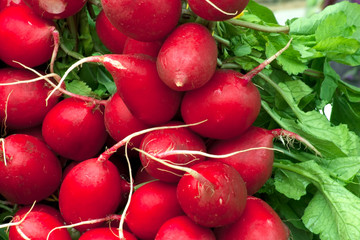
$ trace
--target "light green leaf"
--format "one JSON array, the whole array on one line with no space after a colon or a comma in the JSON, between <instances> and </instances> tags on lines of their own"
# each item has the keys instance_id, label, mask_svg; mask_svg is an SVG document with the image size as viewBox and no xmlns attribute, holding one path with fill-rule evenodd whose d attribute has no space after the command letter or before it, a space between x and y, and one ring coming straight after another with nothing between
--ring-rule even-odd
<instances>
[{"instance_id":1,"label":"light green leaf","mask_svg":"<svg viewBox=\"0 0 360 240\"><path fill-rule=\"evenodd\" d=\"M278 64L282 66L282 69L291 75L295 75L303 72L307 67L303 62L302 62L300 53L296 50L290 45L290 47L286 50L279 56L278 56L276 60ZM267 58L271 57L273 55L278 51L284 47L287 43L290 40L288 36L268 36L268 41L266 45L266 54Z\"/></svg>"},{"instance_id":2,"label":"light green leaf","mask_svg":"<svg viewBox=\"0 0 360 240\"><path fill-rule=\"evenodd\" d=\"M307 17L299 18L291 22L290 27L290 34L299 35L310 35L314 34L321 23L329 16L337 13L344 14L347 16L352 16L347 18L347 26L351 26L353 25L359 27L360 25L360 5L356 3L351 3L347 1L343 1L336 4L329 6L320 12L311 16L312 17ZM344 25L339 24L334 27L344 29ZM333 31L338 32L339 30L332 29Z\"/></svg>"},{"instance_id":3,"label":"light green leaf","mask_svg":"<svg viewBox=\"0 0 360 240\"><path fill-rule=\"evenodd\" d=\"M274 14L271 10L264 6L259 4L256 2L252 0L250 0L246 7L246 10L250 13L256 15L262 20L268 23L272 23L277 24L277 21Z\"/></svg>"},{"instance_id":4,"label":"light green leaf","mask_svg":"<svg viewBox=\"0 0 360 240\"><path fill-rule=\"evenodd\" d=\"M293 172L281 169L277 169L275 172L275 187L277 191L292 199L298 200L303 196L306 194L306 187L311 182L307 179L298 175L299 174L293 173Z\"/></svg>"},{"instance_id":5,"label":"light green leaf","mask_svg":"<svg viewBox=\"0 0 360 240\"><path fill-rule=\"evenodd\" d=\"M72 81L66 82L66 89L71 92L77 94L84 96L89 96L92 94L92 90L85 82L78 80L74 80Z\"/></svg>"},{"instance_id":6,"label":"light green leaf","mask_svg":"<svg viewBox=\"0 0 360 240\"><path fill-rule=\"evenodd\" d=\"M335 176L341 180L345 181L349 181L350 180L359 172L360 168L360 156L354 156L352 157L335 158L331 159L320 158L316 160L319 164L330 172Z\"/></svg>"},{"instance_id":7,"label":"light green leaf","mask_svg":"<svg viewBox=\"0 0 360 240\"><path fill-rule=\"evenodd\" d=\"M314 161L311 160L297 164L291 163L274 163L274 166L278 168L287 170L297 174L303 178L303 177L310 181L318 189L313 198L309 203L302 217L302 220L307 228L314 233L319 235L321 240L356 240L360 239L360 199L335 180L330 177L328 172L326 171Z\"/></svg>"},{"instance_id":8,"label":"light green leaf","mask_svg":"<svg viewBox=\"0 0 360 240\"><path fill-rule=\"evenodd\" d=\"M357 197L329 176L322 168L312 161L298 164L313 177L313 183L318 187L319 191L314 197L306 209L302 219L306 227L316 234L320 234L320 238L323 240L355 240L360 239L360 198Z\"/></svg>"}]
</instances>

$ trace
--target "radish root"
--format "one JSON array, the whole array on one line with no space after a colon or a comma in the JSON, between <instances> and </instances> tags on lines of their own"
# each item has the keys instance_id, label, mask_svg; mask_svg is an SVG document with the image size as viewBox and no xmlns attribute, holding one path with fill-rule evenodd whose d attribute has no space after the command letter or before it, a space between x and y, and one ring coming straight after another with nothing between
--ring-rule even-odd
<instances>
[{"instance_id":1,"label":"radish root","mask_svg":"<svg viewBox=\"0 0 360 240\"><path fill-rule=\"evenodd\" d=\"M1 142L2 154L4 165L7 166L6 154L5 149L5 139L3 138L0 139Z\"/></svg>"},{"instance_id":2,"label":"radish root","mask_svg":"<svg viewBox=\"0 0 360 240\"><path fill-rule=\"evenodd\" d=\"M113 214L106 217L97 219L93 219L85 221L83 221L73 224L56 227L51 230L48 234L46 240L49 240L51 234L55 231L59 229L66 229L71 228L88 224L92 224L109 221L114 220L118 220L119 218L119 216L115 214Z\"/></svg>"},{"instance_id":3,"label":"radish root","mask_svg":"<svg viewBox=\"0 0 360 240\"><path fill-rule=\"evenodd\" d=\"M2 224L1 223L0 228L6 228L8 229L13 226L17 226L21 224L27 217L31 212L33 209L36 203L36 201L34 201L32 205L28 211L24 214L23 218L20 219L20 221L14 222L11 221L10 223ZM19 234L21 234L20 232ZM18 228L17 229L18 231Z\"/></svg>"},{"instance_id":4,"label":"radish root","mask_svg":"<svg viewBox=\"0 0 360 240\"><path fill-rule=\"evenodd\" d=\"M232 12L227 12L223 10L217 6L212 2L209 0L204 0L214 8L223 14L226 15L232 16L236 16L238 13L238 11Z\"/></svg>"},{"instance_id":5,"label":"radish root","mask_svg":"<svg viewBox=\"0 0 360 240\"><path fill-rule=\"evenodd\" d=\"M13 90L11 90L7 97L5 105L4 114L4 118L2 122L2 136L6 136L7 134L7 123L6 125L8 114L8 106L10 95L12 94Z\"/></svg>"}]
</instances>

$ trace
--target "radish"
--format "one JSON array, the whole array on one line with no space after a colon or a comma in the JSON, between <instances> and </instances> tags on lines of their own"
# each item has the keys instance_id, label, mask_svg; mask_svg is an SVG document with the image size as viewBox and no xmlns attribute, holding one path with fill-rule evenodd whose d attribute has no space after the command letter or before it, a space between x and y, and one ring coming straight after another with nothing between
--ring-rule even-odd
<instances>
[{"instance_id":1,"label":"radish","mask_svg":"<svg viewBox=\"0 0 360 240\"><path fill-rule=\"evenodd\" d=\"M104 120L106 129L109 134L115 141L119 141L132 133L148 128L148 126L136 118L132 114L124 103L119 94L114 94L108 101L105 107L104 116ZM130 146L135 147L139 147L141 140L143 136L139 136L134 138L130 141Z\"/></svg>"},{"instance_id":2,"label":"radish","mask_svg":"<svg viewBox=\"0 0 360 240\"><path fill-rule=\"evenodd\" d=\"M44 80L33 82L26 82L26 80L37 78L37 75L29 71L22 69L11 68L7 67L0 70L0 117L3 122L4 128L15 129L22 129L34 127L41 125L45 116L58 102L60 94L56 93L47 102L45 101L49 93L53 89ZM11 84L13 83L22 83L20 84Z\"/></svg>"},{"instance_id":3,"label":"radish","mask_svg":"<svg viewBox=\"0 0 360 240\"><path fill-rule=\"evenodd\" d=\"M206 227L220 227L234 222L239 219L243 212L246 202L247 193L245 184L239 173L231 166L221 162L211 161L205 161L192 166L191 169L197 173L191 175L186 172L177 185L177 197L181 207L186 214L191 220L200 225Z\"/></svg>"},{"instance_id":4,"label":"radish","mask_svg":"<svg viewBox=\"0 0 360 240\"><path fill-rule=\"evenodd\" d=\"M103 10L101 10L96 19L96 25L95 25L98 36L102 43L113 53L119 54L123 53L123 51L127 37L127 36L113 26L108 19L105 14Z\"/></svg>"},{"instance_id":5,"label":"radish","mask_svg":"<svg viewBox=\"0 0 360 240\"><path fill-rule=\"evenodd\" d=\"M189 127L195 132L204 137L216 139L229 139L238 136L247 130L255 121L259 113L261 106L261 99L259 91L251 81L252 78L279 55L288 48L290 41L287 45L273 56L266 60L256 68L244 75L234 70L229 69L225 70L221 69L216 71L211 80L202 87L191 91L187 91L184 96L181 105L181 114L186 124L207 120L204 124Z\"/></svg>"},{"instance_id":6,"label":"radish","mask_svg":"<svg viewBox=\"0 0 360 240\"><path fill-rule=\"evenodd\" d=\"M8 201L18 204L30 204L35 201L41 201L48 197L56 191L60 184L62 173L62 168L58 159L54 153L41 141L35 137L23 134L14 134L8 136L4 139L2 139L0 170L0 194L4 196Z\"/></svg>"},{"instance_id":7,"label":"radish","mask_svg":"<svg viewBox=\"0 0 360 240\"><path fill-rule=\"evenodd\" d=\"M5 8L9 6L16 5L25 4L23 0L0 0L0 11Z\"/></svg>"},{"instance_id":8,"label":"radish","mask_svg":"<svg viewBox=\"0 0 360 240\"><path fill-rule=\"evenodd\" d=\"M117 94L119 94L130 111L136 118L148 125L158 125L163 124L171 120L178 111L182 97L182 93L173 90L167 87L161 80L158 75L154 58L143 54L125 54L121 55L111 54L100 56L91 56L78 61L69 68L60 81L58 87L63 81L69 72L76 67L86 62L98 62L104 64L105 68L109 71L113 78L117 87ZM53 91L57 91L56 87Z\"/></svg>"},{"instance_id":9,"label":"radish","mask_svg":"<svg viewBox=\"0 0 360 240\"><path fill-rule=\"evenodd\" d=\"M247 198L245 209L240 219L233 223L229 225L218 228L215 229L215 233L218 240L231 240L235 239L242 240L256 240L260 239L273 240L289 240L289 230L286 225L282 222L280 218L274 210L264 201L262 199L251 196Z\"/></svg>"},{"instance_id":10,"label":"radish","mask_svg":"<svg viewBox=\"0 0 360 240\"><path fill-rule=\"evenodd\" d=\"M216 43L208 29L200 24L191 22L183 24L178 27L167 37L162 46L158 55L156 63L158 72L160 77L165 84L174 90L183 91L193 90L202 86L210 80L216 69L218 52Z\"/></svg>"},{"instance_id":11,"label":"radish","mask_svg":"<svg viewBox=\"0 0 360 240\"><path fill-rule=\"evenodd\" d=\"M126 217L126 222L129 228L138 238L146 240L147 239L153 239L161 226L165 221L176 216L183 215L183 213L177 200L176 193L176 185L158 181L154 181L146 184L137 189L132 196Z\"/></svg>"},{"instance_id":12,"label":"radish","mask_svg":"<svg viewBox=\"0 0 360 240\"><path fill-rule=\"evenodd\" d=\"M179 128L177 129L164 129L150 132L145 135L144 136L141 143L140 149L148 153L148 154L157 155L170 150L190 150L206 152L206 147L203 139L193 132L188 128ZM184 172L172 169L158 162L153 160L145 155L140 153L140 158L143 168L152 176L163 181L177 183ZM195 157L191 155L179 155L168 156L163 160L173 164L189 167L197 163L205 160L204 156ZM170 126L182 125L182 122L172 121L164 126Z\"/></svg>"},{"instance_id":13,"label":"radish","mask_svg":"<svg viewBox=\"0 0 360 240\"><path fill-rule=\"evenodd\" d=\"M66 229L59 229L52 231L55 228L63 226L63 221L60 215L57 210L51 207L42 204L38 204L31 208L30 206L24 207L17 211L12 220L13 226L10 227L9 232L9 240L37 239L62 240L71 240L71 237L69 233Z\"/></svg>"},{"instance_id":14,"label":"radish","mask_svg":"<svg viewBox=\"0 0 360 240\"><path fill-rule=\"evenodd\" d=\"M189 217L185 216L177 216L166 221L160 228L156 235L155 240L177 240L181 236L181 240L216 240L215 236L213 232L210 228L203 227L194 223Z\"/></svg>"},{"instance_id":15,"label":"radish","mask_svg":"<svg viewBox=\"0 0 360 240\"><path fill-rule=\"evenodd\" d=\"M16 67L20 67L18 64L12 61L17 61L30 67L38 66L45 63L50 60L54 47L54 34L57 33L56 29L53 23L37 16L28 6L24 5L19 5L9 6L0 12L0 59L10 66Z\"/></svg>"},{"instance_id":16,"label":"radish","mask_svg":"<svg viewBox=\"0 0 360 240\"><path fill-rule=\"evenodd\" d=\"M115 213L119 205L122 198L122 191L123 187L121 185L122 179L115 165L109 161L99 161L95 158L80 162L69 171L61 184L59 194L59 209L66 223L71 224L79 223L83 221L107 217L105 216ZM93 224L86 224L74 227L78 230L82 231L99 226L102 223L95 223Z\"/></svg>"},{"instance_id":17,"label":"radish","mask_svg":"<svg viewBox=\"0 0 360 240\"><path fill-rule=\"evenodd\" d=\"M68 98L61 101L50 110L43 120L42 129L43 138L48 145L57 153L62 156L72 160L81 161L95 156L102 148L106 141L107 135L104 123L104 118L102 113L100 107L88 102L83 101L75 98Z\"/></svg>"},{"instance_id":18,"label":"radish","mask_svg":"<svg viewBox=\"0 0 360 240\"><path fill-rule=\"evenodd\" d=\"M34 11L40 16L44 18L51 19L63 19L74 15L78 12L83 8L87 1L88 0L24 0L27 1Z\"/></svg>"},{"instance_id":19,"label":"radish","mask_svg":"<svg viewBox=\"0 0 360 240\"><path fill-rule=\"evenodd\" d=\"M243 150L254 149L254 150L242 152L232 156L222 158L218 158L214 160L223 162L232 166L239 172L246 184L247 191L248 195L253 195L260 189L271 176L274 157L273 144L273 138L295 139L303 143L311 149L313 148L305 139L294 133L281 129L268 130L258 127L251 126L247 131L238 137L226 140L218 140L213 142L208 151L211 154L218 155L222 155Z\"/></svg>"},{"instance_id":20,"label":"radish","mask_svg":"<svg viewBox=\"0 0 360 240\"><path fill-rule=\"evenodd\" d=\"M225 0L227 1L221 0L188 0L189 6L194 13L204 19L211 21L222 21L227 20L233 18L241 13L245 8L250 0Z\"/></svg>"},{"instance_id":21,"label":"radish","mask_svg":"<svg viewBox=\"0 0 360 240\"><path fill-rule=\"evenodd\" d=\"M140 41L127 37L126 41L125 41L123 53L126 54L131 54L136 53L145 54L153 57L156 58L158 54L163 43L163 40L162 40L147 42Z\"/></svg>"},{"instance_id":22,"label":"radish","mask_svg":"<svg viewBox=\"0 0 360 240\"><path fill-rule=\"evenodd\" d=\"M182 5L181 0L172 0L174 1L161 0L101 0L102 6L105 13L110 22L119 30L129 37L141 41L156 41L165 38L176 26L180 18Z\"/></svg>"},{"instance_id":23,"label":"radish","mask_svg":"<svg viewBox=\"0 0 360 240\"><path fill-rule=\"evenodd\" d=\"M88 231L82 234L78 240L119 240L118 231L115 227L110 227L112 228L107 227L103 227L101 228L97 228L91 229ZM132 234L131 233L124 230L123 232L124 236L123 240L136 240L137 238Z\"/></svg>"}]
</instances>

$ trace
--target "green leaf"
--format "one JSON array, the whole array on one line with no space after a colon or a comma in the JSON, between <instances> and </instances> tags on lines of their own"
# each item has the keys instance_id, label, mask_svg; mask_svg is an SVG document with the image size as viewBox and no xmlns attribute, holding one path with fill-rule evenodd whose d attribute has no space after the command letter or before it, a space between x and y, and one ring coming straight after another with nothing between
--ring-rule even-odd
<instances>
[{"instance_id":1,"label":"green leaf","mask_svg":"<svg viewBox=\"0 0 360 240\"><path fill-rule=\"evenodd\" d=\"M353 26L360 27L360 5L356 3L351 3L347 1L343 1L336 4L327 7L319 13L315 14L310 17L299 18L291 22L290 27L290 35L311 35L315 33L321 23L323 23L326 18L330 15L336 14L340 13L339 16L343 14L350 17L347 18L347 26ZM344 25L338 24L333 25L337 28L344 29ZM333 28L332 31L337 32L341 31L341 30ZM355 31L356 33L355 37L359 37L357 31ZM332 17L335 19L337 17Z\"/></svg>"},{"instance_id":2,"label":"green leaf","mask_svg":"<svg viewBox=\"0 0 360 240\"><path fill-rule=\"evenodd\" d=\"M83 81L78 80L74 80L72 81L66 82L66 89L71 92L77 94L84 96L91 96L92 94L92 89Z\"/></svg>"},{"instance_id":3,"label":"green leaf","mask_svg":"<svg viewBox=\"0 0 360 240\"><path fill-rule=\"evenodd\" d=\"M360 156L353 156L351 157L333 158L329 159L321 158L317 159L317 163L318 163L327 170L332 173L332 175L344 181L348 181L353 179L355 175L359 172L360 168Z\"/></svg>"},{"instance_id":4,"label":"green leaf","mask_svg":"<svg viewBox=\"0 0 360 240\"><path fill-rule=\"evenodd\" d=\"M331 122L337 125L340 124L347 124L347 125L351 131L353 131L358 135L360 135L360 107L358 103L353 103L349 102L345 96L341 95L342 96L336 96L333 100L332 109L330 118Z\"/></svg>"},{"instance_id":5,"label":"green leaf","mask_svg":"<svg viewBox=\"0 0 360 240\"><path fill-rule=\"evenodd\" d=\"M250 0L246 7L246 9L248 12L257 16L262 20L264 21L264 22L277 24L278 23L274 14L270 9L252 0Z\"/></svg>"},{"instance_id":6,"label":"green leaf","mask_svg":"<svg viewBox=\"0 0 360 240\"><path fill-rule=\"evenodd\" d=\"M306 191L306 187L310 182L309 180L293 172L281 169L277 169L275 172L275 187L277 191L292 199L298 200L307 193Z\"/></svg>"},{"instance_id":7,"label":"green leaf","mask_svg":"<svg viewBox=\"0 0 360 240\"><path fill-rule=\"evenodd\" d=\"M103 85L110 94L111 95L115 94L117 90L116 86L111 76L108 71L103 69L104 68L99 68L97 72L97 79L99 83Z\"/></svg>"},{"instance_id":8,"label":"green leaf","mask_svg":"<svg viewBox=\"0 0 360 240\"><path fill-rule=\"evenodd\" d=\"M290 45L290 47L284 52L279 56L277 57L276 61L282 68L285 71L290 75L295 75L304 72L307 67L303 62L302 62L300 53L296 50ZM271 57L273 55L278 51L284 47L287 43L290 40L288 36L282 35L277 35L279 36L273 35L275 36L268 36L268 41L266 45L266 54L267 58Z\"/></svg>"},{"instance_id":9,"label":"green leaf","mask_svg":"<svg viewBox=\"0 0 360 240\"><path fill-rule=\"evenodd\" d=\"M86 8L82 8L84 9L79 13L80 19L79 35L80 45L81 50L80 51L84 53L84 55L88 56L92 54L94 45L93 44L90 28L89 23L89 19L87 13Z\"/></svg>"},{"instance_id":10,"label":"green leaf","mask_svg":"<svg viewBox=\"0 0 360 240\"><path fill-rule=\"evenodd\" d=\"M330 37L320 41L313 47L315 50L323 52L327 57L328 59L353 66L360 65L360 41L353 39L346 38L341 36L333 36L335 37Z\"/></svg>"},{"instance_id":11,"label":"green leaf","mask_svg":"<svg viewBox=\"0 0 360 240\"><path fill-rule=\"evenodd\" d=\"M360 224L360 199L335 180L330 177L328 172L325 170L315 162L310 160L305 162L296 164L290 163L277 163L273 166L296 173L300 176L306 178L314 184L318 190L318 191L310 202L305 210L302 220L307 228L316 234L320 234L320 239L325 240L355 240L360 239L360 228L358 227Z\"/></svg>"},{"instance_id":12,"label":"green leaf","mask_svg":"<svg viewBox=\"0 0 360 240\"><path fill-rule=\"evenodd\" d=\"M339 75L336 72L330 65L328 61L325 61L324 63L324 67L323 71L324 75L324 80L321 85L320 94L320 99L324 100L328 103L330 102L333 97L334 93L338 86L338 82L341 80Z\"/></svg>"}]
</instances>

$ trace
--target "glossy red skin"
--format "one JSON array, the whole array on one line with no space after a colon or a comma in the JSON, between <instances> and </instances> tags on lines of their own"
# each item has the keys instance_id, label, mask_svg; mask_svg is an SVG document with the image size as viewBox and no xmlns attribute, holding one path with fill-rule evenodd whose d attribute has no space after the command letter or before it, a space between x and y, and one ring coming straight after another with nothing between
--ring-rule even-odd
<instances>
[{"instance_id":1,"label":"glossy red skin","mask_svg":"<svg viewBox=\"0 0 360 240\"><path fill-rule=\"evenodd\" d=\"M9 201L18 204L31 204L35 201L42 201L56 191L60 184L62 173L61 165L58 159L52 151L41 141L35 137L23 134L14 134L6 137L4 141L5 143L5 151L7 159L7 166L4 165L2 153L1 150L0 175L0 193Z\"/></svg>"},{"instance_id":2,"label":"glossy red skin","mask_svg":"<svg viewBox=\"0 0 360 240\"><path fill-rule=\"evenodd\" d=\"M87 0L26 0L30 5L35 12L40 16L44 18L51 19L63 19L74 15L80 11L84 6L86 4Z\"/></svg>"},{"instance_id":3,"label":"glossy red skin","mask_svg":"<svg viewBox=\"0 0 360 240\"><path fill-rule=\"evenodd\" d=\"M6 127L9 129L24 129L34 127L41 125L46 114L58 103L59 95L55 94L51 96L46 106L46 99L49 93L53 88L43 80L30 83L4 86L0 86L0 118L4 119L6 115ZM33 79L38 77L37 75L29 71L23 69L9 68L0 69L0 82L1 84Z\"/></svg>"},{"instance_id":4,"label":"glossy red skin","mask_svg":"<svg viewBox=\"0 0 360 240\"><path fill-rule=\"evenodd\" d=\"M146 240L149 239L154 239L158 230L164 222L171 218L184 214L181 209L176 196L176 185L159 181L155 181L146 184L137 189L132 196L131 202L126 217L126 222L132 233L140 239Z\"/></svg>"},{"instance_id":5,"label":"glossy red skin","mask_svg":"<svg viewBox=\"0 0 360 240\"><path fill-rule=\"evenodd\" d=\"M104 121L106 129L109 134L116 142L120 141L124 138L131 134L148 128L148 126L141 121L134 117L127 107L124 103L119 94L114 94L109 100L105 106L104 117ZM130 148L135 147L139 147L143 135L131 139L130 144L131 142Z\"/></svg>"},{"instance_id":6,"label":"glossy red skin","mask_svg":"<svg viewBox=\"0 0 360 240\"><path fill-rule=\"evenodd\" d=\"M4 9L0 13L0 59L10 66L18 68L23 68L18 64L13 62L13 60L17 61L29 67L35 67L45 63L50 60L53 51L54 43L52 34L55 29L53 23L42 18L37 15L26 5L17 5L13 6L10 6Z\"/></svg>"},{"instance_id":7,"label":"glossy red skin","mask_svg":"<svg viewBox=\"0 0 360 240\"><path fill-rule=\"evenodd\" d=\"M106 141L107 135L105 127L103 114L99 107L74 98L68 98L61 101L51 109L45 117L42 126L42 132L45 142L58 154L66 158L77 161L81 161L95 156L102 148Z\"/></svg>"},{"instance_id":8,"label":"glossy red skin","mask_svg":"<svg viewBox=\"0 0 360 240\"><path fill-rule=\"evenodd\" d=\"M22 233L30 239L47 239L48 234L53 228L63 226L63 222L60 217L52 214L57 214L57 210L44 205L35 206L20 225L10 227L9 232L9 240L22 240L24 239L20 234L17 229L18 227ZM66 228L62 229L55 230L49 235L49 240L71 240L71 237ZM17 212L11 222L18 222L22 220L30 209L30 207L26 207L21 209Z\"/></svg>"},{"instance_id":9,"label":"glossy red skin","mask_svg":"<svg viewBox=\"0 0 360 240\"><path fill-rule=\"evenodd\" d=\"M250 0L211 0L212 3L222 10L228 13L236 13L235 15L233 14L225 14L218 10L212 6L207 2L204 0L188 0L188 3L190 8L194 13L202 18L203 18L210 21L222 21L227 20L233 18L244 10L247 5L249 1Z\"/></svg>"},{"instance_id":10,"label":"glossy red skin","mask_svg":"<svg viewBox=\"0 0 360 240\"><path fill-rule=\"evenodd\" d=\"M25 4L23 0L0 0L0 11L5 8L9 6L16 5L18 5Z\"/></svg>"},{"instance_id":11,"label":"glossy red skin","mask_svg":"<svg viewBox=\"0 0 360 240\"><path fill-rule=\"evenodd\" d=\"M119 236L118 235L119 231L117 228L113 227L111 228L107 227L103 227L101 228L97 228L91 229L88 231L82 234L78 240L119 240ZM123 230L124 237L123 240L136 240L137 238L132 234L125 230Z\"/></svg>"},{"instance_id":12,"label":"glossy red skin","mask_svg":"<svg viewBox=\"0 0 360 240\"><path fill-rule=\"evenodd\" d=\"M106 217L107 215L115 213L120 203L122 195L121 177L115 165L109 161L100 162L95 158L80 162L69 171L61 184L59 194L59 209L66 223L71 224L86 220L102 218ZM103 223L96 223L98 224L82 225L74 228L82 232L88 229L95 228Z\"/></svg>"},{"instance_id":13,"label":"glossy red skin","mask_svg":"<svg viewBox=\"0 0 360 240\"><path fill-rule=\"evenodd\" d=\"M282 221L278 215L266 202L261 199L251 196L249 196L247 200L245 209L240 219L234 223L220 228L215 229L215 233L218 240L231 240L235 239L242 240L254 240L263 239L266 235L266 240L289 240L289 233L288 229Z\"/></svg>"},{"instance_id":14,"label":"glossy red skin","mask_svg":"<svg viewBox=\"0 0 360 240\"><path fill-rule=\"evenodd\" d=\"M117 94L119 94L130 111L136 118L148 125L158 125L166 123L172 119L178 111L180 105L182 94L167 87L161 80L158 75L154 58L141 54L128 54L126 55L105 55L104 65L114 79L117 89ZM115 64L120 64L126 69L121 69Z\"/></svg>"},{"instance_id":15,"label":"glossy red skin","mask_svg":"<svg viewBox=\"0 0 360 240\"><path fill-rule=\"evenodd\" d=\"M177 216L165 222L161 227L156 235L155 240L178 240L180 235L182 240L216 240L215 236L213 232L210 228L203 227L193 222L189 217L185 216Z\"/></svg>"},{"instance_id":16,"label":"glossy red skin","mask_svg":"<svg viewBox=\"0 0 360 240\"><path fill-rule=\"evenodd\" d=\"M16 212L15 216L18 216L26 214L31 208L31 212L43 212L48 214L55 218L61 223L63 224L64 223L64 219L63 219L59 210L51 206L41 203L36 203L34 206L30 205L23 206L19 208L20 209Z\"/></svg>"},{"instance_id":17,"label":"glossy red skin","mask_svg":"<svg viewBox=\"0 0 360 240\"><path fill-rule=\"evenodd\" d=\"M189 127L195 132L202 136L217 139L229 139L238 136L247 130L253 123L256 119L260 111L261 105L261 99L259 91L253 83L244 81L241 74L234 70L217 70L211 80L201 88L186 92L182 101L181 108L181 114L185 123L189 124L207 120L207 121L198 125Z\"/></svg>"},{"instance_id":18,"label":"glossy red skin","mask_svg":"<svg viewBox=\"0 0 360 240\"><path fill-rule=\"evenodd\" d=\"M247 194L245 184L240 175L234 168L221 162L209 161L205 161L190 167L212 183L214 192L209 188L209 184L205 185L203 180L199 180L188 174L185 174L180 180L177 187L177 195L179 203L183 210L190 219L201 226L208 227L220 227L231 223L239 219L245 207Z\"/></svg>"},{"instance_id":19,"label":"glossy red skin","mask_svg":"<svg viewBox=\"0 0 360 240\"><path fill-rule=\"evenodd\" d=\"M140 149L150 154L157 154L172 150L190 150L206 152L206 147L203 139L193 132L188 128L179 128L175 129L167 129L157 130L147 133L143 138L141 144ZM140 158L143 168L152 176L157 179L167 182L177 183L185 172L170 168L140 153ZM195 164L205 160L205 157L201 156L197 156L195 157L191 155L177 154L178 155L168 156L162 159L172 162L172 163L186 167L190 167ZM184 123L176 121L173 121L165 125L183 125Z\"/></svg>"},{"instance_id":20,"label":"glossy red skin","mask_svg":"<svg viewBox=\"0 0 360 240\"><path fill-rule=\"evenodd\" d=\"M153 41L160 40L166 37L177 25L181 15L181 9L182 5L181 0L175 0L171 1L163 0L102 0L101 2L104 11L109 20L113 25L115 27L129 37L141 41Z\"/></svg>"},{"instance_id":21,"label":"glossy red skin","mask_svg":"<svg viewBox=\"0 0 360 240\"><path fill-rule=\"evenodd\" d=\"M180 25L166 38L159 52L156 63L158 72L160 77L165 84L171 88L178 91L186 91L198 88L206 84L212 77L216 69L218 52L216 42L207 28L200 24L191 22Z\"/></svg>"},{"instance_id":22,"label":"glossy red skin","mask_svg":"<svg viewBox=\"0 0 360 240\"><path fill-rule=\"evenodd\" d=\"M127 37L127 38L124 45L123 53L126 54L136 54L134 53L141 54L145 54L153 57L156 58L163 43L163 40L162 40L147 42L140 41Z\"/></svg>"},{"instance_id":23,"label":"glossy red skin","mask_svg":"<svg viewBox=\"0 0 360 240\"><path fill-rule=\"evenodd\" d=\"M123 51L127 37L127 36L113 26L106 16L103 10L97 15L96 22L96 31L101 41L112 53L119 54L123 53Z\"/></svg>"},{"instance_id":24,"label":"glossy red skin","mask_svg":"<svg viewBox=\"0 0 360 240\"><path fill-rule=\"evenodd\" d=\"M248 195L253 195L261 188L270 177L272 173L272 168L274 157L274 150L258 149L260 150L253 150L237 154L233 156L225 158L216 158L215 161L220 161L228 164L234 167L239 172L246 184ZM234 152L253 148L262 147L273 148L273 134L269 131L265 129L251 126L247 131L238 137L227 140L219 140L214 142L209 149L209 153L217 155L228 154Z\"/></svg>"}]
</instances>

